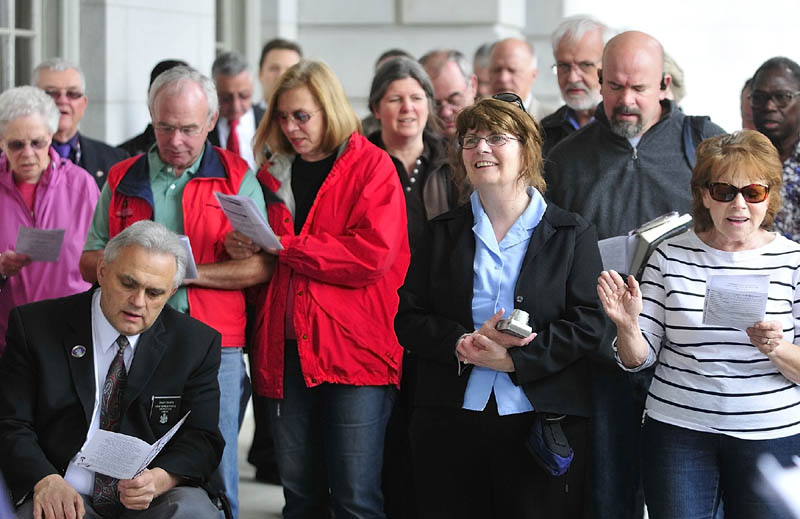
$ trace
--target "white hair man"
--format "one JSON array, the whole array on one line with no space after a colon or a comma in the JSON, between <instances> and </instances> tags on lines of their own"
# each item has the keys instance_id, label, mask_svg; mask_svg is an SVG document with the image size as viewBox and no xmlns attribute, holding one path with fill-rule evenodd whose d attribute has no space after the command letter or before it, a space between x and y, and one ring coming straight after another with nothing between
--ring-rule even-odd
<instances>
[{"instance_id":1,"label":"white hair man","mask_svg":"<svg viewBox=\"0 0 800 519\"><path fill-rule=\"evenodd\" d=\"M589 16L580 15L567 18L558 25L550 37L555 61L553 68L556 75L560 91L565 104L553 113L542 119L541 123L545 133L545 138L542 151L545 156L558 142L594 119L595 109L602 99L598 73L601 68L603 49L606 42L616 33L604 24Z\"/></svg>"},{"instance_id":2,"label":"white hair man","mask_svg":"<svg viewBox=\"0 0 800 519\"><path fill-rule=\"evenodd\" d=\"M57 132L53 135L52 146L62 158L66 158L87 171L96 181L98 188L102 188L111 166L128 157L127 152L81 134L78 129L81 120L88 104L85 77L81 69L76 65L62 58L52 58L41 63L34 69L31 84L45 91L55 101L61 115Z\"/></svg>"}]
</instances>

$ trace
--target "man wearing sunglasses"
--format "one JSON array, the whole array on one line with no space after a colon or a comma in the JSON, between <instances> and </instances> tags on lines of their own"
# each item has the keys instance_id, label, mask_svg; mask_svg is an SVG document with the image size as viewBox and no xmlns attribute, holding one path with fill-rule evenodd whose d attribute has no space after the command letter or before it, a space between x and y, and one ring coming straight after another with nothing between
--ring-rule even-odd
<instances>
[{"instance_id":1,"label":"man wearing sunglasses","mask_svg":"<svg viewBox=\"0 0 800 519\"><path fill-rule=\"evenodd\" d=\"M88 282L96 281L97 265L110 238L137 221L151 219L189 238L199 277L184 282L169 300L171 306L213 327L222 334L222 352L219 372L220 402L219 428L226 443L219 469L228 499L236 517L238 502L237 436L250 390L243 359L246 314L243 288L266 281L271 275L273 263L263 254L256 254L244 260L231 260L224 251L224 237L232 228L215 197L216 192L251 197L266 220L266 208L260 185L244 160L231 152L211 145L207 138L218 117L218 97L213 81L189 66L176 66L159 75L150 88L148 103L156 137L156 145L149 153L126 160L112 168L108 181L101 193L80 261L81 274Z\"/></svg>"},{"instance_id":2,"label":"man wearing sunglasses","mask_svg":"<svg viewBox=\"0 0 800 519\"><path fill-rule=\"evenodd\" d=\"M690 190L691 168L685 147L693 148L704 138L723 133L722 129L705 118L699 119L698 129L691 124L685 129L685 116L665 96L670 77L663 75L664 55L662 45L649 35L639 32L626 32L613 37L605 46L602 61L601 101L595 113L595 121L563 140L551 150L546 166L547 195L559 206L579 214L596 225L600 239L623 235L632 229L669 211L690 212L692 199ZM641 417L652 371L626 374L613 363L612 341L617 329L609 322L592 365L593 410L589 473L588 516L600 519L628 519L641 517L643 512L639 455Z\"/></svg>"},{"instance_id":3,"label":"man wearing sunglasses","mask_svg":"<svg viewBox=\"0 0 800 519\"><path fill-rule=\"evenodd\" d=\"M774 57L763 63L754 74L749 102L752 109L753 122L757 130L769 138L778 151L784 166L783 175L783 183L780 190L782 205L774 220L774 229L790 239L796 241L800 240L800 99L800 66L792 60L784 57Z\"/></svg>"},{"instance_id":4,"label":"man wearing sunglasses","mask_svg":"<svg viewBox=\"0 0 800 519\"><path fill-rule=\"evenodd\" d=\"M245 57L236 52L226 52L217 57L212 66L212 76L218 93L220 114L215 127L209 134L209 141L216 146L220 146L242 157L253 171L257 170L252 144L256 129L264 113L264 109L252 104L253 84Z\"/></svg>"},{"instance_id":5,"label":"man wearing sunglasses","mask_svg":"<svg viewBox=\"0 0 800 519\"><path fill-rule=\"evenodd\" d=\"M81 134L77 129L88 104L84 74L79 67L59 57L43 61L34 70L32 76L32 85L42 89L53 98L61 114L58 129L52 140L52 146L62 158L66 158L87 171L96 181L98 188L102 189L111 166L128 157L127 152Z\"/></svg>"},{"instance_id":6,"label":"man wearing sunglasses","mask_svg":"<svg viewBox=\"0 0 800 519\"><path fill-rule=\"evenodd\" d=\"M551 41L555 63L553 70L556 75L560 91L565 103L561 108L541 120L545 135L542 152L545 157L555 145L578 129L593 121L596 108L601 100L600 87L597 72L600 68L604 44L617 33L592 17L579 15L565 19L559 24L551 35Z\"/></svg>"}]
</instances>

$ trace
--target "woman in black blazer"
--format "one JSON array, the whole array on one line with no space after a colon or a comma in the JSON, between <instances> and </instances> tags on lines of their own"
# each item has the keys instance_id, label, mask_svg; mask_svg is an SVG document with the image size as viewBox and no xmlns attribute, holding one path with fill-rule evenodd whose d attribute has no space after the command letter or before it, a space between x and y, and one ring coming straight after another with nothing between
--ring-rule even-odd
<instances>
[{"instance_id":1,"label":"woman in black blazer","mask_svg":"<svg viewBox=\"0 0 800 519\"><path fill-rule=\"evenodd\" d=\"M468 203L433 220L413 259L401 296L396 328L401 344L418 355L419 363L411 435L416 492L421 517L487 518L581 517L587 424L590 402L586 353L595 349L602 334L602 311L596 295L595 280L602 268L594 228L576 215L562 210L543 198L541 135L533 118L523 111L521 101L514 94L501 94L464 109L457 119L458 158L453 165L455 180L473 192ZM574 454L566 474L556 476L536 462L552 461L552 457L531 454L525 444L536 444L543 434L547 440L567 438ZM528 312L533 333L517 337L498 331L495 326L514 309ZM565 451L561 451L561 470L567 464Z\"/></svg>"}]
</instances>

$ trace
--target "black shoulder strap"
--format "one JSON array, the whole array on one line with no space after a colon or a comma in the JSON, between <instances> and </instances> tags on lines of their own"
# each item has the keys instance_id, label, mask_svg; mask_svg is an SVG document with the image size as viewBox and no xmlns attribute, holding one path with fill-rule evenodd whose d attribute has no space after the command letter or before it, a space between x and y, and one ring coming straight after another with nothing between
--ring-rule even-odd
<instances>
[{"instance_id":1,"label":"black shoulder strap","mask_svg":"<svg viewBox=\"0 0 800 519\"><path fill-rule=\"evenodd\" d=\"M696 148L704 138L703 133L703 128L710 117L706 116L685 116L684 118L682 131L683 135L683 144L685 157L691 168L694 169L696 162Z\"/></svg>"}]
</instances>

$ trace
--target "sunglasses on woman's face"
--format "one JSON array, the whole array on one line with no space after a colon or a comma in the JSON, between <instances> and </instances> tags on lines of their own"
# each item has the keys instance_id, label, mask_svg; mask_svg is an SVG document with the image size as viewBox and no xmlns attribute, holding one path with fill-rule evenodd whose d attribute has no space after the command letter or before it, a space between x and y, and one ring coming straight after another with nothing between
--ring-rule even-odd
<instances>
[{"instance_id":1,"label":"sunglasses on woman's face","mask_svg":"<svg viewBox=\"0 0 800 519\"><path fill-rule=\"evenodd\" d=\"M737 194L741 193L745 201L749 203L759 203L765 201L769 193L769 186L758 184L750 184L740 188L727 183L716 182L714 183L709 183L707 187L710 195L713 200L720 202L729 202L735 199Z\"/></svg>"}]
</instances>

